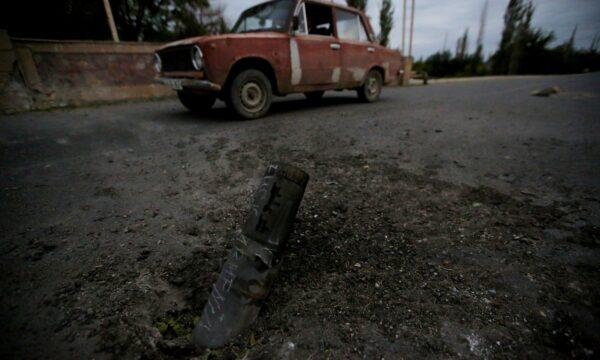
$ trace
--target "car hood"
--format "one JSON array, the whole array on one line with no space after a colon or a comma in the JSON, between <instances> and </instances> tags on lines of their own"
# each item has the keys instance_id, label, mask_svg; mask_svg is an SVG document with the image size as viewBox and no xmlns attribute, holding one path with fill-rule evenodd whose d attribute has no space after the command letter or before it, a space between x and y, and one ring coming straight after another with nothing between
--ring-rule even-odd
<instances>
[{"instance_id":1,"label":"car hood","mask_svg":"<svg viewBox=\"0 0 600 360\"><path fill-rule=\"evenodd\" d=\"M158 52L167 48L191 45L203 45L212 42L217 41L240 40L262 39L271 38L284 38L288 36L287 34L275 32L258 32L254 33L229 34L219 35L215 35L194 37L181 40L175 42L169 43L159 48Z\"/></svg>"}]
</instances>

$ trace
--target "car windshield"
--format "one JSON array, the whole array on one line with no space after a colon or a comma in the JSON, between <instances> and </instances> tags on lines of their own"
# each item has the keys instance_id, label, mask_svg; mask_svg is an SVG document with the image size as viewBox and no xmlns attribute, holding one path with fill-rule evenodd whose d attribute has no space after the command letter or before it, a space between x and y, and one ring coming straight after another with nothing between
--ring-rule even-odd
<instances>
[{"instance_id":1,"label":"car windshield","mask_svg":"<svg viewBox=\"0 0 600 360\"><path fill-rule=\"evenodd\" d=\"M233 32L238 33L264 31L274 31L283 32L288 30L288 21L296 1L288 0L278 0L271 2L261 4L244 11L234 27Z\"/></svg>"}]
</instances>

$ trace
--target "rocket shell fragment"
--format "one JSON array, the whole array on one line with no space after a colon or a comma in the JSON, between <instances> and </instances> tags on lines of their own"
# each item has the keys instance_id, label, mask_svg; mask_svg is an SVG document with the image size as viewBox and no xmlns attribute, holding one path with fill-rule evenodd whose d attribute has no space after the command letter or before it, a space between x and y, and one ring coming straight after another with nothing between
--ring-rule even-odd
<instances>
[{"instance_id":1,"label":"rocket shell fragment","mask_svg":"<svg viewBox=\"0 0 600 360\"><path fill-rule=\"evenodd\" d=\"M288 239L293 229L293 223L309 179L308 174L298 168L285 164L277 163L269 166L262 180L242 231L237 233L227 260L217 281L214 285L203 311L202 316L193 333L193 341L196 346L214 348L223 346L251 325L257 317L263 302L268 295L277 272L277 267Z\"/></svg>"}]
</instances>

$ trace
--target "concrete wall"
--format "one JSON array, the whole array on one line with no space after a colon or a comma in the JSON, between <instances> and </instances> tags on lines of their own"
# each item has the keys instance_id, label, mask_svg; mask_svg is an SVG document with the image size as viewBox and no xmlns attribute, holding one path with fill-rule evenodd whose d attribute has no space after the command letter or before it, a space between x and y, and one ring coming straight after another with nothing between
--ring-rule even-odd
<instances>
[{"instance_id":1,"label":"concrete wall","mask_svg":"<svg viewBox=\"0 0 600 360\"><path fill-rule=\"evenodd\" d=\"M10 38L5 31L0 30L0 112L6 113L127 100L162 98L176 95L173 91L165 87L154 83L153 55L155 49L162 44L156 43L77 41L57 41ZM400 84L409 84L412 73L412 59L406 58L403 78Z\"/></svg>"},{"instance_id":2,"label":"concrete wall","mask_svg":"<svg viewBox=\"0 0 600 360\"><path fill-rule=\"evenodd\" d=\"M162 44L152 43L124 43L80 41L55 41L9 38L5 32L0 30L0 110L5 113L125 100L161 98L175 95L170 89L154 83L153 54L155 49Z\"/></svg>"}]
</instances>

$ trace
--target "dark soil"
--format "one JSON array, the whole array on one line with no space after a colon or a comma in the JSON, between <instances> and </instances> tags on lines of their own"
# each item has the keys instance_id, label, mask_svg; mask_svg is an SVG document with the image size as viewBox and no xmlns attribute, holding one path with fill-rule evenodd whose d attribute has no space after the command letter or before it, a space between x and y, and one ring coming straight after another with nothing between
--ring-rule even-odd
<instances>
[{"instance_id":1,"label":"dark soil","mask_svg":"<svg viewBox=\"0 0 600 360\"><path fill-rule=\"evenodd\" d=\"M567 213L557 208L536 207L485 188L461 187L402 171L377 158L365 156L316 159L314 155L277 148L278 159L290 159L310 173L311 179L275 286L256 324L224 350L197 350L190 345L190 335L227 254L230 236L243 223L253 190L275 149L243 143L239 148L226 151L224 141L217 139L212 147L199 150L215 160L213 172L201 173L186 167L169 182L156 183L150 201L136 189L135 181L100 185L85 174L72 195L78 209L71 217L51 226L32 226L32 222L47 223L52 215L27 208L27 189L4 189L4 196L16 211L33 213L27 224L5 224L2 252L2 352L4 358L78 356L102 358L198 358L202 359L257 358L305 359L330 358L438 358L461 357L488 358L593 358L600 354L598 228L566 226ZM194 199L198 184L214 192L214 201L199 200L212 206L196 207ZM77 192L87 187L89 198Z\"/></svg>"}]
</instances>

